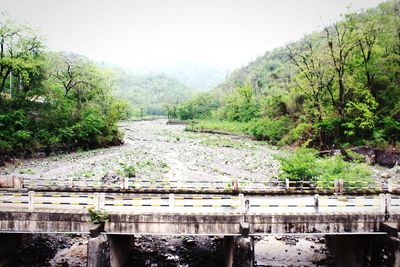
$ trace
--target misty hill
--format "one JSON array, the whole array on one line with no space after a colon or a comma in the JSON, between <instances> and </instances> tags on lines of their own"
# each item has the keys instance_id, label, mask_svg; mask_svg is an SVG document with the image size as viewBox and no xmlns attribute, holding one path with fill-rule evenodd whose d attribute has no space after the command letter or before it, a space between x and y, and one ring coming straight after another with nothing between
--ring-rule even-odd
<instances>
[{"instance_id":1,"label":"misty hill","mask_svg":"<svg viewBox=\"0 0 400 267\"><path fill-rule=\"evenodd\" d=\"M165 115L165 105L175 105L191 97L194 91L194 90L175 79L163 74L149 74L147 75L135 74L122 70L117 70L117 82L114 94L117 97L126 99L133 109L136 114L149 115Z\"/></svg>"},{"instance_id":2,"label":"misty hill","mask_svg":"<svg viewBox=\"0 0 400 267\"><path fill-rule=\"evenodd\" d=\"M145 75L154 72L159 73L163 73L167 75L172 78L176 79L180 82L188 86L197 90L202 91L208 90L214 88L218 85L223 81L224 81L227 75L227 70L210 65L205 63L197 62L176 62L172 64L158 64L146 66L143 65L129 68L134 73L139 73Z\"/></svg>"},{"instance_id":3,"label":"misty hill","mask_svg":"<svg viewBox=\"0 0 400 267\"><path fill-rule=\"evenodd\" d=\"M256 95L278 95L288 93L289 89L288 85L292 77L296 71L288 55L286 48L281 47L274 50L266 52L264 55L251 62L247 65L240 68L232 72L228 78L218 86L218 90L224 94L233 92L232 91L236 88L244 86L246 83L250 83L254 89Z\"/></svg>"}]
</instances>

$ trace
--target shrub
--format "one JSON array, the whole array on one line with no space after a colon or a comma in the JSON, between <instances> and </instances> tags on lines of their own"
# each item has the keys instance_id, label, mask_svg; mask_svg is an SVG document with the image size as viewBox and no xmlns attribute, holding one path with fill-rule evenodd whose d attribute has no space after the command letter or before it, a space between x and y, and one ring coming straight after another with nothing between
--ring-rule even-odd
<instances>
[{"instance_id":1,"label":"shrub","mask_svg":"<svg viewBox=\"0 0 400 267\"><path fill-rule=\"evenodd\" d=\"M249 132L258 140L264 140L269 141L274 144L278 143L290 130L292 127L292 123L287 116L283 116L276 120L268 119L260 119L255 121L249 128Z\"/></svg>"},{"instance_id":2,"label":"shrub","mask_svg":"<svg viewBox=\"0 0 400 267\"><path fill-rule=\"evenodd\" d=\"M109 220L109 215L107 211L105 210L97 210L92 206L91 205L88 209L89 214L91 222L95 224L108 222Z\"/></svg>"},{"instance_id":3,"label":"shrub","mask_svg":"<svg viewBox=\"0 0 400 267\"><path fill-rule=\"evenodd\" d=\"M321 158L317 157L317 152L316 150L301 148L303 149L298 149L291 155L287 157L278 157L282 165L282 171L281 178L285 179L287 178L294 181L304 180L305 181L316 180L323 183L334 181L336 179L342 179L346 182L368 181L372 181L372 173L369 167L364 164L358 164L346 162L340 155L326 158Z\"/></svg>"},{"instance_id":4,"label":"shrub","mask_svg":"<svg viewBox=\"0 0 400 267\"><path fill-rule=\"evenodd\" d=\"M317 150L303 148L297 150L291 155L287 157L278 157L278 159L281 163L281 168L283 172L280 178L286 179L286 178L294 181L303 180L312 180L317 174L315 166L317 160L316 156Z\"/></svg>"}]
</instances>

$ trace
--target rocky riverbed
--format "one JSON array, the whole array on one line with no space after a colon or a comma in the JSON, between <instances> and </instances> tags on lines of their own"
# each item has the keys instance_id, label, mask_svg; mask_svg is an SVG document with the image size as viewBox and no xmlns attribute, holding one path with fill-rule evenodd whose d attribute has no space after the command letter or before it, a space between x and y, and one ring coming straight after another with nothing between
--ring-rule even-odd
<instances>
[{"instance_id":1,"label":"rocky riverbed","mask_svg":"<svg viewBox=\"0 0 400 267\"><path fill-rule=\"evenodd\" d=\"M127 266L139 266L148 267L152 266L163 267L187 266L200 267L216 267L223 266L223 236L200 236L196 237L188 236L179 237L173 236L135 236L133 243L133 248L130 254ZM339 266L336 258L330 254L326 246L324 237L320 236L273 236L255 237L255 259L258 266ZM4 267L29 267L51 266L58 267L86 267L87 247L88 236L46 235L30 235L24 246L13 255Z\"/></svg>"},{"instance_id":2,"label":"rocky riverbed","mask_svg":"<svg viewBox=\"0 0 400 267\"><path fill-rule=\"evenodd\" d=\"M183 125L167 125L165 120L120 123L121 128L125 133L124 145L102 149L65 154L54 155L46 157L39 153L35 159L15 159L0 168L0 174L22 175L28 178L40 177L50 182L54 180L93 180L111 184L119 181L121 175L133 176L137 187L141 186L140 181L146 180L156 184L159 179L166 182L176 181L177 187L191 181L203 181L212 186L215 181L230 181L237 178L244 186L249 182L273 180L279 173L279 162L274 159L274 155L285 153L270 145L241 137L200 133L186 132ZM223 239L219 237L172 237L136 236L129 261L131 266L180 266L222 266L223 258ZM336 260L327 250L323 237L286 236L255 237L256 262L260 266L334 266ZM25 246L15 254L9 266L86 266L86 236L44 235L34 235L29 237ZM394 169L374 168L375 175L378 179L383 174L391 176L399 175Z\"/></svg>"},{"instance_id":3,"label":"rocky riverbed","mask_svg":"<svg viewBox=\"0 0 400 267\"><path fill-rule=\"evenodd\" d=\"M184 131L185 125L167 125L165 119L155 121L146 121L122 123L121 128L125 133L124 145L109 148L87 151L82 151L70 154L53 155L49 157L37 158L24 160L16 159L0 168L0 174L7 174L22 175L26 178L33 177L40 177L50 184L56 179L83 181L87 179L113 183L121 176L125 175L134 176L135 187L140 187L142 181L162 180L166 182L179 180L181 185L186 181L205 181L212 185L213 181L228 181L236 178L243 183L250 181L265 181L277 176L279 171L279 163L272 156L282 152L263 143L237 137L188 132Z\"/></svg>"}]
</instances>

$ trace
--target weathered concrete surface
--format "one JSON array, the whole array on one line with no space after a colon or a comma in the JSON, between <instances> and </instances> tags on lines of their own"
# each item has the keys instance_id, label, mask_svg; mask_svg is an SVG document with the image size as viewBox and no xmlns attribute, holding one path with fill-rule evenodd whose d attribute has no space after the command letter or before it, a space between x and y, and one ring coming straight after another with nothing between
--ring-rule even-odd
<instances>
[{"instance_id":1,"label":"weathered concrete surface","mask_svg":"<svg viewBox=\"0 0 400 267\"><path fill-rule=\"evenodd\" d=\"M14 188L19 189L23 188L23 178L15 175L0 175L0 188Z\"/></svg>"},{"instance_id":2,"label":"weathered concrete surface","mask_svg":"<svg viewBox=\"0 0 400 267\"><path fill-rule=\"evenodd\" d=\"M123 267L125 266L131 250L133 243L133 236L131 235L107 235L109 244L110 252L110 263L111 267Z\"/></svg>"},{"instance_id":3,"label":"weathered concrete surface","mask_svg":"<svg viewBox=\"0 0 400 267\"><path fill-rule=\"evenodd\" d=\"M274 214L256 215L246 215L246 221L250 223L250 232L253 234L266 234L301 233L335 233L358 232L377 232L379 229L379 223L386 220L385 215L378 213L359 214L355 213L343 213L339 214L282 214L278 215ZM396 224L400 230L400 215L393 215L387 220Z\"/></svg>"},{"instance_id":4,"label":"weathered concrete surface","mask_svg":"<svg viewBox=\"0 0 400 267\"><path fill-rule=\"evenodd\" d=\"M131 233L156 234L194 234L217 235L230 235L240 233L239 224L243 217L242 215L222 214L201 214L203 215L195 214L135 214L131 215L121 214L110 214L110 222L106 224L105 228L106 232L113 233Z\"/></svg>"},{"instance_id":5,"label":"weathered concrete surface","mask_svg":"<svg viewBox=\"0 0 400 267\"><path fill-rule=\"evenodd\" d=\"M240 226L241 235L236 237L234 241L233 262L233 267L253 267L254 265L254 243L253 239L249 235L250 229L250 225L247 223L241 223Z\"/></svg>"},{"instance_id":6,"label":"weathered concrete surface","mask_svg":"<svg viewBox=\"0 0 400 267\"><path fill-rule=\"evenodd\" d=\"M240 233L240 224L243 220L243 215L237 214L194 214L151 213L147 214L110 214L110 222L105 224L105 231L110 234L166 234L188 235L192 234L215 235L236 235ZM346 233L351 232L357 233L379 232L379 223L385 221L385 216L380 213L357 214L353 213L344 213L342 214L260 214L246 215L245 220L250 224L250 234L273 234L296 233ZM45 211L26 212L18 211L0 211L0 232L65 232L88 233L91 225L88 214L84 212L65 213ZM400 214L390 216L386 222L393 223L400 230Z\"/></svg>"},{"instance_id":7,"label":"weathered concrete surface","mask_svg":"<svg viewBox=\"0 0 400 267\"><path fill-rule=\"evenodd\" d=\"M76 211L73 213L47 212L49 211L38 212L8 211L0 211L0 232L27 232L38 233L42 232L47 233L57 232L88 233L92 223L91 224L87 213L79 213Z\"/></svg>"},{"instance_id":8,"label":"weathered concrete surface","mask_svg":"<svg viewBox=\"0 0 400 267\"><path fill-rule=\"evenodd\" d=\"M100 235L96 237L90 237L87 247L88 252L87 253L88 257L87 258L87 266L90 267L106 267L110 266L109 244L106 236L104 235Z\"/></svg>"}]
</instances>

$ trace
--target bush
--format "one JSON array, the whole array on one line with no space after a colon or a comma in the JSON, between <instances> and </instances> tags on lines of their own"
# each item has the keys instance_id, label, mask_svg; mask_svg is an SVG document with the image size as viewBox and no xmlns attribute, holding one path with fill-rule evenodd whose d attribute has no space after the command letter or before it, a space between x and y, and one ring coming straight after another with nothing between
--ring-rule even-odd
<instances>
[{"instance_id":1,"label":"bush","mask_svg":"<svg viewBox=\"0 0 400 267\"><path fill-rule=\"evenodd\" d=\"M281 178L296 181L302 180L307 181L314 180L322 182L331 182L337 179L343 179L345 182L368 181L372 180L372 173L369 167L364 164L358 164L346 162L340 155L327 158L321 158L317 157L317 151L315 150L302 148L297 150L291 155L287 157L278 157L282 165L282 171Z\"/></svg>"},{"instance_id":2,"label":"bush","mask_svg":"<svg viewBox=\"0 0 400 267\"><path fill-rule=\"evenodd\" d=\"M317 159L316 156L317 150L303 148L295 151L291 156L287 157L280 157L276 158L281 162L281 168L283 172L280 177L284 179L289 179L293 181L306 180L313 180L317 175L317 171L315 167Z\"/></svg>"},{"instance_id":3,"label":"bush","mask_svg":"<svg viewBox=\"0 0 400 267\"><path fill-rule=\"evenodd\" d=\"M92 206L91 205L88 209L89 214L91 222L95 224L104 223L109 221L109 215L107 211L105 210L97 210Z\"/></svg>"},{"instance_id":4,"label":"bush","mask_svg":"<svg viewBox=\"0 0 400 267\"><path fill-rule=\"evenodd\" d=\"M252 125L249 129L249 133L254 136L258 140L265 140L270 142L274 144L278 143L292 128L292 123L287 116L283 116L276 120L268 119L261 119L254 121Z\"/></svg>"}]
</instances>

